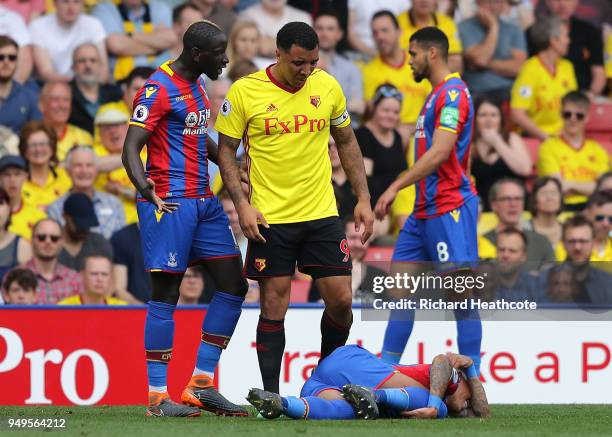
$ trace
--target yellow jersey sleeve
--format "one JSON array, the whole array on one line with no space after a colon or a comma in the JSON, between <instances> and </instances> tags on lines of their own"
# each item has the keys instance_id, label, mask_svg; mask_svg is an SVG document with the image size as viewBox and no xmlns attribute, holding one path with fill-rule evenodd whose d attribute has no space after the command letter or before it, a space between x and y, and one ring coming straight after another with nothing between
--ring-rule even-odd
<instances>
[{"instance_id":1,"label":"yellow jersey sleeve","mask_svg":"<svg viewBox=\"0 0 612 437\"><path fill-rule=\"evenodd\" d=\"M606 78L612 79L612 33L609 34L606 43L604 53Z\"/></svg>"},{"instance_id":2,"label":"yellow jersey sleeve","mask_svg":"<svg viewBox=\"0 0 612 437\"><path fill-rule=\"evenodd\" d=\"M230 88L219 110L218 116L214 127L218 132L236 139L241 139L246 129L248 121L247 114L247 109L242 90L243 80L237 80Z\"/></svg>"},{"instance_id":3,"label":"yellow jersey sleeve","mask_svg":"<svg viewBox=\"0 0 612 437\"><path fill-rule=\"evenodd\" d=\"M514 108L527 110L534 105L535 97L534 88L535 88L533 72L530 63L525 63L523 68L520 71L511 89L511 99L510 106Z\"/></svg>"},{"instance_id":4,"label":"yellow jersey sleeve","mask_svg":"<svg viewBox=\"0 0 612 437\"><path fill-rule=\"evenodd\" d=\"M561 174L561 168L559 160L558 160L555 152L560 146L558 138L550 138L541 144L538 151L538 158L536 166L537 168L537 174L539 177L548 176L556 174Z\"/></svg>"},{"instance_id":5,"label":"yellow jersey sleeve","mask_svg":"<svg viewBox=\"0 0 612 437\"><path fill-rule=\"evenodd\" d=\"M463 51L462 43L459 37L458 29L454 21L449 17L443 14L437 13L436 16L438 23L438 28L447 36L449 43L449 54L461 54Z\"/></svg>"},{"instance_id":6,"label":"yellow jersey sleeve","mask_svg":"<svg viewBox=\"0 0 612 437\"><path fill-rule=\"evenodd\" d=\"M330 120L330 125L338 128L342 128L350 125L351 121L346 105L346 98L339 84L335 78L329 76L331 91L330 95L333 99L332 108L332 112Z\"/></svg>"}]
</instances>

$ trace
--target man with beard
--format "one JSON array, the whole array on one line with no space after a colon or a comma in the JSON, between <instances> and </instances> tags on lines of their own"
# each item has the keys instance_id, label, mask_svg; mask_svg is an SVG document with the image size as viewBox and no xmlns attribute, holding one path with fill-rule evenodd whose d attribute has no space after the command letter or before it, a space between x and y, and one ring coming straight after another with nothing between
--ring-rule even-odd
<instances>
[{"instance_id":1,"label":"man with beard","mask_svg":"<svg viewBox=\"0 0 612 437\"><path fill-rule=\"evenodd\" d=\"M206 133L210 116L210 104L201 75L205 74L216 81L228 61L226 54L227 39L218 26L210 22L201 21L190 25L183 38L183 51L175 61L165 63L149 78L134 98L134 109L123 150L123 162L130 179L140 194L137 206L145 268L152 273L152 297L149 302L145 326L145 343L149 391L148 416L170 416L179 417L200 416L199 408L222 415L243 416L249 415L245 409L226 400L214 387L214 372L223 349L227 347L241 313L241 308L248 286L241 274L242 266L241 257L226 216L219 200L210 189L207 159L216 160L217 146ZM211 302L202 327L201 340L192 377L181 397L184 406L173 402L167 393L167 371L172 352L174 329L173 315L179 298L179 288L187 266L201 264L208 270L218 289ZM139 154L146 143L148 156L145 174Z\"/></svg>"},{"instance_id":2,"label":"man with beard","mask_svg":"<svg viewBox=\"0 0 612 437\"><path fill-rule=\"evenodd\" d=\"M411 275L419 273L423 266L422 262L442 263L442 268L447 270L446 263L472 263L478 260L477 238L478 196L469 175L468 167L474 118L474 111L471 96L465 84L457 73L451 73L448 63L449 41L442 31L434 27L425 27L411 35L409 47L410 63L416 83L427 79L434 89L428 97L416 121L414 166L398 177L380 197L375 208L377 218L384 219L399 190L415 184L416 192L414 211L406 221L399 235L394 251L392 269L400 269L402 273ZM471 312L454 311L457 322L459 352L470 357L479 370L482 329L478 315ZM414 312L401 320L396 320L393 314L386 331L382 354L382 358L395 363L399 361L414 325Z\"/></svg>"},{"instance_id":3,"label":"man with beard","mask_svg":"<svg viewBox=\"0 0 612 437\"><path fill-rule=\"evenodd\" d=\"M534 300L537 296L537 278L528 273L527 269L530 265L525 265L527 258L527 237L523 232L515 228L505 228L497 234L497 271L496 278L498 282L496 290L496 298L512 301Z\"/></svg>"}]
</instances>

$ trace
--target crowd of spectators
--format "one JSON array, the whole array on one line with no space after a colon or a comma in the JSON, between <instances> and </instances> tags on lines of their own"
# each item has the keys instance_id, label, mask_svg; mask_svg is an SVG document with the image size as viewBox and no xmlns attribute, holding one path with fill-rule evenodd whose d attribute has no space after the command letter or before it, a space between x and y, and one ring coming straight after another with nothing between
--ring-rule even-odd
<instances>
[{"instance_id":1,"label":"crowd of spectators","mask_svg":"<svg viewBox=\"0 0 612 437\"><path fill-rule=\"evenodd\" d=\"M576 285L576 276L597 277L592 281L604 281L611 268L597 267L597 275L564 265L612 261L612 174L610 170L612 127L593 136L588 124L595 107L612 115L612 6L606 0L325 0L311 1L289 0L0 0L0 272L3 302L15 304L114 304L146 302L150 297L150 278L144 273L135 204L136 193L119 159L132 110L133 97L156 67L180 55L183 34L192 22L204 19L215 22L228 36L229 66L217 82L208 81L207 92L212 105L208 131L213 139L218 135L213 128L218 110L232 82L275 62L275 35L286 22L301 21L311 24L319 36L319 67L334 76L342 87L362 151L373 203L395 177L414 163L412 135L419 112L432 88L428 81L414 82L407 51L410 35L423 26L438 26L450 39L449 64L468 84L476 107L470 171L482 201L479 246L482 259L494 259L507 267L496 275L506 295L545 293L554 301L603 302L595 291ZM355 297L368 290L364 278L378 272L367 263L369 246L361 246L350 217L356 201L331 138L329 148L333 185L353 256ZM372 246L390 245L412 208L414 193L410 188L403 190L392 207L392 218L376 225ZM207 302L215 285L205 272L196 267L188 269L182 284L180 305ZM209 164L214 191L220 195L242 253L247 249L233 204L223 189L216 165ZM252 283L247 302L258 301L257 283ZM537 287L530 282L534 272L523 266L540 269ZM312 288L309 300L318 301L318 291Z\"/></svg>"}]
</instances>

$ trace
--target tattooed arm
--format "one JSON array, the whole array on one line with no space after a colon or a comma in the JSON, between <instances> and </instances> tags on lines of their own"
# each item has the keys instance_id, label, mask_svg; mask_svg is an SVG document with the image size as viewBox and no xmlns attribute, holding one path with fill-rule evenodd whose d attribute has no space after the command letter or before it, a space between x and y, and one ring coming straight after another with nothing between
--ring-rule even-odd
<instances>
[{"instance_id":1,"label":"tattooed arm","mask_svg":"<svg viewBox=\"0 0 612 437\"><path fill-rule=\"evenodd\" d=\"M374 215L371 209L370 200L370 194L368 189L364 161L353 130L350 126L339 128L331 126L331 134L335 140L342 166L358 199L358 202L354 210L355 226L356 231L359 231L363 222L364 228L361 240L363 245L369 239L373 232Z\"/></svg>"},{"instance_id":2,"label":"tattooed arm","mask_svg":"<svg viewBox=\"0 0 612 437\"><path fill-rule=\"evenodd\" d=\"M438 411L442 402L452 375L453 369L451 362L447 356L442 354L435 356L430 369L430 392L428 406L410 411L401 412L403 416L407 417L423 419L434 419L438 417Z\"/></svg>"}]
</instances>

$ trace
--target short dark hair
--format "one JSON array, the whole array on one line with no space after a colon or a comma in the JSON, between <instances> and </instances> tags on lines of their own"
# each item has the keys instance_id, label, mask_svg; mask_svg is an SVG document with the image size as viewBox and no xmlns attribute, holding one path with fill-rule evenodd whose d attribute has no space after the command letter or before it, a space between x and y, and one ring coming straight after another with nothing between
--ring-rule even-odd
<instances>
[{"instance_id":1,"label":"short dark hair","mask_svg":"<svg viewBox=\"0 0 612 437\"><path fill-rule=\"evenodd\" d=\"M448 59L449 44L447 36L437 27L429 26L418 30L410 38L410 42L414 42L427 49L434 47L438 48L444 60Z\"/></svg>"},{"instance_id":2,"label":"short dark hair","mask_svg":"<svg viewBox=\"0 0 612 437\"><path fill-rule=\"evenodd\" d=\"M336 20L339 27L342 28L341 21L339 16L336 12L331 9L325 9L318 12L318 13L313 20L313 24L314 23L320 18L325 16L334 18Z\"/></svg>"},{"instance_id":3,"label":"short dark hair","mask_svg":"<svg viewBox=\"0 0 612 437\"><path fill-rule=\"evenodd\" d=\"M389 10L380 10L373 15L369 23L373 23L373 21L379 18L384 17L388 17L392 22L395 28L398 29L400 28L399 23L395 14Z\"/></svg>"},{"instance_id":4,"label":"short dark hair","mask_svg":"<svg viewBox=\"0 0 612 437\"><path fill-rule=\"evenodd\" d=\"M86 268L87 264L90 259L103 259L107 260L110 264L112 270L113 262L113 261L108 255L101 252L95 252L89 254L83 258L81 259L80 266L80 271L84 271Z\"/></svg>"},{"instance_id":5,"label":"short dark hair","mask_svg":"<svg viewBox=\"0 0 612 437\"><path fill-rule=\"evenodd\" d=\"M561 184L557 178L547 176L536 179L533 185L532 191L529 203L529 210L534 218L537 214L537 195L540 190L550 182L554 183L560 194L560 207L556 213L557 215L560 214L563 209L564 204L563 199L563 192Z\"/></svg>"},{"instance_id":6,"label":"short dark hair","mask_svg":"<svg viewBox=\"0 0 612 437\"><path fill-rule=\"evenodd\" d=\"M602 187L604 183L607 179L612 178L612 171L607 171L609 172L604 173L597 178L596 186L594 191L597 192L602 191L601 187Z\"/></svg>"},{"instance_id":7,"label":"short dark hair","mask_svg":"<svg viewBox=\"0 0 612 437\"><path fill-rule=\"evenodd\" d=\"M594 192L588 199L586 205L587 209L593 206L600 206L605 204L612 203L612 192L608 191L601 191L599 192Z\"/></svg>"},{"instance_id":8,"label":"short dark hair","mask_svg":"<svg viewBox=\"0 0 612 437\"><path fill-rule=\"evenodd\" d=\"M17 49L19 49L18 43L12 38L8 36L4 35L0 36L0 49L5 47L8 46L13 46Z\"/></svg>"},{"instance_id":9,"label":"short dark hair","mask_svg":"<svg viewBox=\"0 0 612 437\"><path fill-rule=\"evenodd\" d=\"M566 234L569 229L571 229L586 226L591 230L592 237L594 234L594 229L592 224L583 214L577 214L571 217L570 217L563 223L562 228L562 239L565 239Z\"/></svg>"},{"instance_id":10,"label":"short dark hair","mask_svg":"<svg viewBox=\"0 0 612 437\"><path fill-rule=\"evenodd\" d=\"M38 285L38 281L35 274L29 269L23 268L15 268L6 274L3 282L3 286L4 290L8 292L11 285L15 282L25 290L29 290L33 289L35 292Z\"/></svg>"},{"instance_id":11,"label":"short dark hair","mask_svg":"<svg viewBox=\"0 0 612 437\"><path fill-rule=\"evenodd\" d=\"M501 186L507 183L511 183L514 184L522 189L524 195L526 194L526 190L522 182L515 178L503 178L498 180L493 184L489 190L488 196L489 204L490 204L497 200L497 199Z\"/></svg>"},{"instance_id":12,"label":"short dark hair","mask_svg":"<svg viewBox=\"0 0 612 437\"><path fill-rule=\"evenodd\" d=\"M289 22L282 27L279 31L276 38L276 44L278 48L286 52L290 50L293 45L295 45L309 51L314 50L319 44L318 36L312 27L306 23L302 22Z\"/></svg>"},{"instance_id":13,"label":"short dark hair","mask_svg":"<svg viewBox=\"0 0 612 437\"><path fill-rule=\"evenodd\" d=\"M522 240L524 247L524 251L528 250L527 249L528 241L526 236L524 232L514 227L510 227L502 230L497 233L497 242L499 242L499 237L503 235L504 236L517 236Z\"/></svg>"},{"instance_id":14,"label":"short dark hair","mask_svg":"<svg viewBox=\"0 0 612 437\"><path fill-rule=\"evenodd\" d=\"M590 107L590 100L588 96L584 92L577 90L571 91L564 95L561 100L562 106L568 103L574 103L574 104L588 108Z\"/></svg>"},{"instance_id":15,"label":"short dark hair","mask_svg":"<svg viewBox=\"0 0 612 437\"><path fill-rule=\"evenodd\" d=\"M201 48L203 47L210 47L211 42L220 34L224 35L224 34L220 27L211 21L203 20L191 24L185 32L183 36L183 43L184 51L189 51L195 47Z\"/></svg>"},{"instance_id":16,"label":"short dark hair","mask_svg":"<svg viewBox=\"0 0 612 437\"><path fill-rule=\"evenodd\" d=\"M10 198L8 194L4 188L0 186L0 200L7 204L10 209ZM6 224L5 222L4 229L7 231L11 224L11 216L10 211L7 220Z\"/></svg>"},{"instance_id":17,"label":"short dark hair","mask_svg":"<svg viewBox=\"0 0 612 437\"><path fill-rule=\"evenodd\" d=\"M155 72L154 68L143 66L133 68L126 78L121 81L123 83L128 86L137 78L147 79Z\"/></svg>"},{"instance_id":18,"label":"short dark hair","mask_svg":"<svg viewBox=\"0 0 612 437\"><path fill-rule=\"evenodd\" d=\"M199 8L193 3L191 1L187 1L187 2L180 4L173 9L172 12L172 21L173 23L177 23L180 19L183 12L185 10L189 8L196 10L199 12Z\"/></svg>"}]
</instances>

